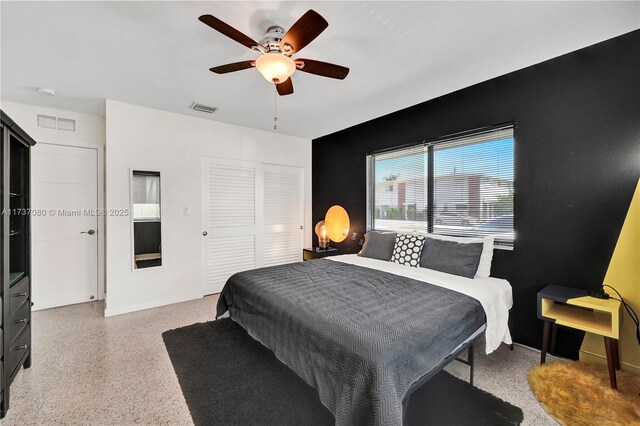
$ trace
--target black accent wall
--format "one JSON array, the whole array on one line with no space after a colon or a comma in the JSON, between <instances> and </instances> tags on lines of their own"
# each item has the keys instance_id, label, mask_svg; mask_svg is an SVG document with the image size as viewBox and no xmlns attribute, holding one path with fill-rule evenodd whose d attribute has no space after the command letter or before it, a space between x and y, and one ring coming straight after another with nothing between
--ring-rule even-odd
<instances>
[{"instance_id":1,"label":"black accent wall","mask_svg":"<svg viewBox=\"0 0 640 426\"><path fill-rule=\"evenodd\" d=\"M508 279L513 287L514 303L511 318L511 328L515 341L540 348L541 325L536 318L536 293L547 284L554 283L596 290L602 282L634 190L640 176L640 30L598 44L470 87L314 140L312 150L313 224L322 220L327 209L334 204L340 204L348 211L352 222L352 232L358 232L358 238L334 245L346 252L359 252L358 241L366 230L366 154L378 150L472 129L511 121L515 123L515 247L513 251L495 250L491 275ZM562 355L577 358L583 333L560 329L558 335L558 352Z\"/></svg>"}]
</instances>

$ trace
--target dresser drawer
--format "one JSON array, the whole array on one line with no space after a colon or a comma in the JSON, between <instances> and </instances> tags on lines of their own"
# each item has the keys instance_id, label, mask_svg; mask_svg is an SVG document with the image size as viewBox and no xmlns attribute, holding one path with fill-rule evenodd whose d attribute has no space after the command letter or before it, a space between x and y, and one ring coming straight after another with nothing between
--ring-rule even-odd
<instances>
[{"instance_id":1,"label":"dresser drawer","mask_svg":"<svg viewBox=\"0 0 640 426\"><path fill-rule=\"evenodd\" d=\"M30 350L30 326L27 325L22 332L9 347L7 353L5 353L5 367L8 375L14 375L16 370L24 356Z\"/></svg>"},{"instance_id":2,"label":"dresser drawer","mask_svg":"<svg viewBox=\"0 0 640 426\"><path fill-rule=\"evenodd\" d=\"M19 309L10 315L5 324L4 328L8 338L8 342L12 342L28 324L30 320L30 303L24 303Z\"/></svg>"},{"instance_id":3,"label":"dresser drawer","mask_svg":"<svg viewBox=\"0 0 640 426\"><path fill-rule=\"evenodd\" d=\"M11 315L23 306L29 299L29 277L26 277L9 289L9 315Z\"/></svg>"}]
</instances>

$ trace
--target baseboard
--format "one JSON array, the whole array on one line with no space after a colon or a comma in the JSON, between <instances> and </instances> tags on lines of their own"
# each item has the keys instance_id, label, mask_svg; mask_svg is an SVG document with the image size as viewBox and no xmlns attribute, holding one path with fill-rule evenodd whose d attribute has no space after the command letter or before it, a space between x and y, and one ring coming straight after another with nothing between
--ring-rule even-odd
<instances>
[{"instance_id":1,"label":"baseboard","mask_svg":"<svg viewBox=\"0 0 640 426\"><path fill-rule=\"evenodd\" d=\"M607 361L605 357L601 354L583 350L580 350L580 361L583 361L591 363L596 363L602 365L607 365ZM640 374L640 367L628 363L621 360L620 365L622 370L629 371Z\"/></svg>"},{"instance_id":2,"label":"baseboard","mask_svg":"<svg viewBox=\"0 0 640 426\"><path fill-rule=\"evenodd\" d=\"M580 353L580 358L579 360L584 362L598 364L606 366L607 362L605 357L599 354L581 350ZM640 368L634 365L621 361L621 369L628 371L634 372L640 374ZM522 344L518 343L514 343L514 345L518 346L537 353L541 353L540 349L539 349ZM555 356L551 354L547 353L547 359L553 359L561 361L571 361L570 359L564 358L560 356Z\"/></svg>"},{"instance_id":3,"label":"baseboard","mask_svg":"<svg viewBox=\"0 0 640 426\"><path fill-rule=\"evenodd\" d=\"M108 298L107 296L105 311L104 310L105 317L110 317L139 311L168 305L178 303L199 299L203 297L201 293L194 295L182 295L182 297L169 297L150 301L138 304L129 305L112 308L108 307Z\"/></svg>"},{"instance_id":4,"label":"baseboard","mask_svg":"<svg viewBox=\"0 0 640 426\"><path fill-rule=\"evenodd\" d=\"M540 349L523 344L514 342L514 345L536 353L541 353ZM561 361L570 361L569 359L559 356L548 353L546 354L547 359L553 359Z\"/></svg>"}]
</instances>

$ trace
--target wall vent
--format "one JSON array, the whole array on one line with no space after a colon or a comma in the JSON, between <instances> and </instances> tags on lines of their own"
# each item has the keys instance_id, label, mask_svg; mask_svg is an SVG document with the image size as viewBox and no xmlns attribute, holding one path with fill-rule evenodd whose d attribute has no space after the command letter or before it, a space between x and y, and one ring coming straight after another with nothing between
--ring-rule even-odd
<instances>
[{"instance_id":1,"label":"wall vent","mask_svg":"<svg viewBox=\"0 0 640 426\"><path fill-rule=\"evenodd\" d=\"M70 119L62 118L58 117L58 129L60 130L71 131L75 132L76 130L76 121L72 119Z\"/></svg>"},{"instance_id":2,"label":"wall vent","mask_svg":"<svg viewBox=\"0 0 640 426\"><path fill-rule=\"evenodd\" d=\"M37 126L39 127L52 129L56 129L57 127L57 119L56 117L38 114L37 119Z\"/></svg>"},{"instance_id":3,"label":"wall vent","mask_svg":"<svg viewBox=\"0 0 640 426\"><path fill-rule=\"evenodd\" d=\"M37 126L42 128L55 129L76 132L76 120L66 118L50 116L46 115L38 114L37 117Z\"/></svg>"},{"instance_id":4,"label":"wall vent","mask_svg":"<svg viewBox=\"0 0 640 426\"><path fill-rule=\"evenodd\" d=\"M195 102L193 102L190 108L196 111L198 111L208 113L213 113L219 108L202 104L200 104Z\"/></svg>"}]
</instances>

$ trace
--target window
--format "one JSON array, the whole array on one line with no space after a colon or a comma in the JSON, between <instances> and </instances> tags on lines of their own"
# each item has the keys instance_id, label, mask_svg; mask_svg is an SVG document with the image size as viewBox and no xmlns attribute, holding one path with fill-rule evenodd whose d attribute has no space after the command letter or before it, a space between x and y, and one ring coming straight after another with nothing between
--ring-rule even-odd
<instances>
[{"instance_id":1,"label":"window","mask_svg":"<svg viewBox=\"0 0 640 426\"><path fill-rule=\"evenodd\" d=\"M427 198L426 174L428 166L425 146L420 146L372 156L371 163L375 177L375 187L371 188L375 193L375 208L373 214L376 229L411 230L419 229L426 230Z\"/></svg>"},{"instance_id":2,"label":"window","mask_svg":"<svg viewBox=\"0 0 640 426\"><path fill-rule=\"evenodd\" d=\"M514 179L514 140L512 127L503 127L495 130L453 138L449 138L405 148L373 154L368 157L368 204L369 224L371 229L404 232L418 231L457 236L478 236L495 235L496 245L512 246L514 239L513 223ZM391 193L387 188L392 185L395 190Z\"/></svg>"}]
</instances>

